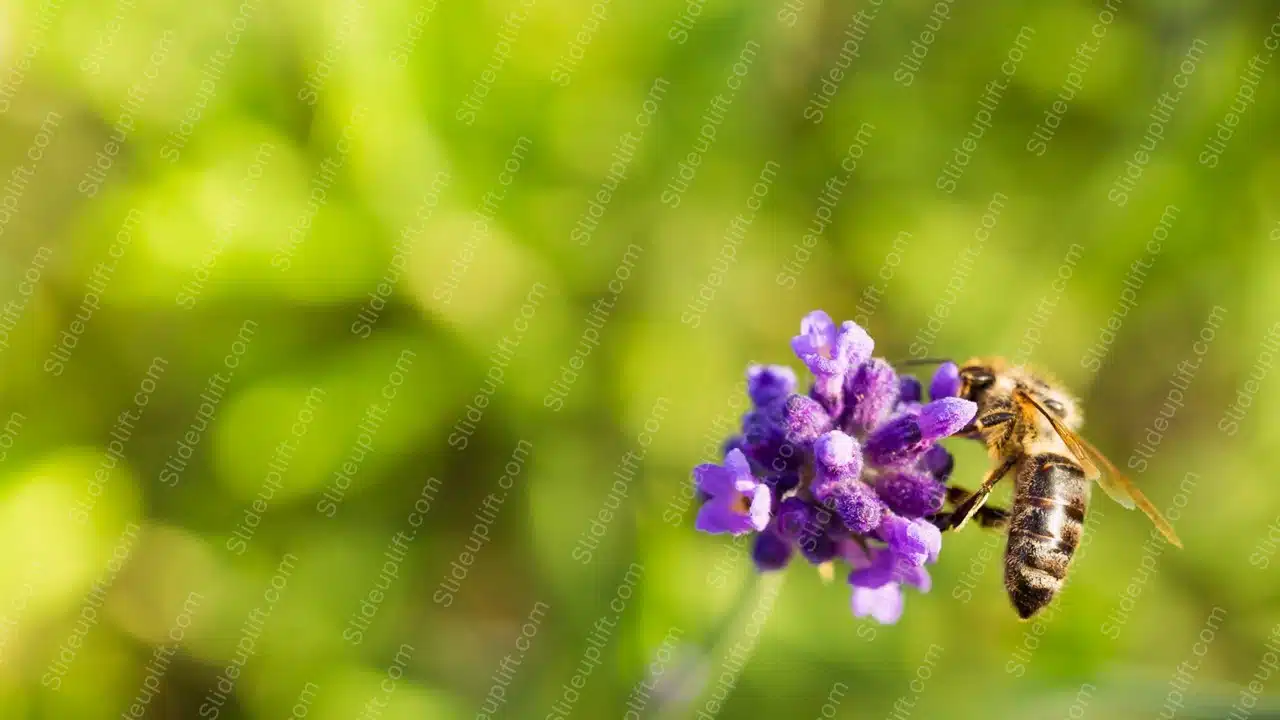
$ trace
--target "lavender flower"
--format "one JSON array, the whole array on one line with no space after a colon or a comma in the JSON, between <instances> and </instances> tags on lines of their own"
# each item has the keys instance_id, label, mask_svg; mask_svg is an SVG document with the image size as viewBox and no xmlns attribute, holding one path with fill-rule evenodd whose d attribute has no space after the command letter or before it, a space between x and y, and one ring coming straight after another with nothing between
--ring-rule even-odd
<instances>
[{"instance_id":1,"label":"lavender flower","mask_svg":"<svg viewBox=\"0 0 1280 720\"><path fill-rule=\"evenodd\" d=\"M882 624L894 624L902 613L904 604L903 585L910 585L926 593L931 588L931 580L924 566L909 563L890 549L879 548L872 551L864 567L857 567L850 573L849 581L853 588L851 604L855 617L871 616Z\"/></svg>"},{"instance_id":2,"label":"lavender flower","mask_svg":"<svg viewBox=\"0 0 1280 720\"><path fill-rule=\"evenodd\" d=\"M814 382L810 394L822 403L832 416L838 416L844 406L843 389L844 381L849 369L860 365L869 358L874 346L872 339L859 325L846 321L837 329L826 312L814 311L801 321L801 334L792 338L792 348L814 376Z\"/></svg>"},{"instance_id":3,"label":"lavender flower","mask_svg":"<svg viewBox=\"0 0 1280 720\"><path fill-rule=\"evenodd\" d=\"M875 488L878 495L888 508L896 513L909 517L923 517L936 513L942 509L945 492L945 486L934 477L926 473L917 471L898 471L884 474L878 480Z\"/></svg>"},{"instance_id":4,"label":"lavender flower","mask_svg":"<svg viewBox=\"0 0 1280 720\"><path fill-rule=\"evenodd\" d=\"M789 367L776 365L767 366L761 365L753 365L748 368L748 394L756 407L765 407L777 400L792 395L796 387L797 379L793 370Z\"/></svg>"},{"instance_id":5,"label":"lavender flower","mask_svg":"<svg viewBox=\"0 0 1280 720\"><path fill-rule=\"evenodd\" d=\"M844 398L848 414L846 420L855 430L866 432L884 420L898 403L901 396L901 385L895 372L889 364L882 359L874 358L865 363L854 373L850 373L844 390L845 394Z\"/></svg>"},{"instance_id":6,"label":"lavender flower","mask_svg":"<svg viewBox=\"0 0 1280 720\"><path fill-rule=\"evenodd\" d=\"M833 510L846 527L855 534L864 535L874 531L882 521L887 511L885 504L879 499L871 487L859 480L845 480L826 483L815 488L814 496L820 503Z\"/></svg>"},{"instance_id":7,"label":"lavender flower","mask_svg":"<svg viewBox=\"0 0 1280 720\"><path fill-rule=\"evenodd\" d=\"M792 543L771 528L756 535L752 557L761 571L779 570L786 566L793 551Z\"/></svg>"},{"instance_id":8,"label":"lavender flower","mask_svg":"<svg viewBox=\"0 0 1280 720\"><path fill-rule=\"evenodd\" d=\"M944 483L948 480L954 467L954 458L941 445L935 445L925 452L918 464L920 468L931 474L939 482Z\"/></svg>"},{"instance_id":9,"label":"lavender flower","mask_svg":"<svg viewBox=\"0 0 1280 720\"><path fill-rule=\"evenodd\" d=\"M734 449L726 455L723 466L708 464L699 465L693 472L699 489L711 497L699 511L696 528L705 532L741 534L753 530L764 530L770 520L771 496L768 486L754 477L746 458L741 451Z\"/></svg>"},{"instance_id":10,"label":"lavender flower","mask_svg":"<svg viewBox=\"0 0 1280 720\"><path fill-rule=\"evenodd\" d=\"M918 414L904 413L881 425L869 434L865 448L869 460L874 464L890 467L903 466L916 462L938 439L951 435L965 426L976 415L976 403L953 396L933 401L922 407Z\"/></svg>"},{"instance_id":11,"label":"lavender flower","mask_svg":"<svg viewBox=\"0 0 1280 720\"><path fill-rule=\"evenodd\" d=\"M941 548L941 533L937 527L925 520L918 518L910 520L897 516L892 516L881 524L878 533L887 544L890 551L896 556L908 560L910 565L920 566L927 560L932 563L936 560Z\"/></svg>"},{"instance_id":12,"label":"lavender flower","mask_svg":"<svg viewBox=\"0 0 1280 720\"><path fill-rule=\"evenodd\" d=\"M929 391L930 399L935 400L945 397L952 397L958 394L960 387L959 368L954 362L943 362L937 369L931 381Z\"/></svg>"},{"instance_id":13,"label":"lavender flower","mask_svg":"<svg viewBox=\"0 0 1280 720\"><path fill-rule=\"evenodd\" d=\"M792 349L814 375L844 375L851 363L860 363L868 358L875 345L866 331L852 322L846 321L838 330L828 315L822 311L814 311L803 319L801 325L801 334L792 338Z\"/></svg>"},{"instance_id":14,"label":"lavender flower","mask_svg":"<svg viewBox=\"0 0 1280 720\"><path fill-rule=\"evenodd\" d=\"M924 565L936 561L941 548L941 535L939 529L923 519L908 520L892 514L879 526L878 535L887 543L886 547L872 550L870 555L855 555L851 562L855 569L850 573L849 582L854 587L852 605L855 616L870 616L882 623L893 623L901 614L904 603L902 585L910 585L926 593L931 588L931 579Z\"/></svg>"},{"instance_id":15,"label":"lavender flower","mask_svg":"<svg viewBox=\"0 0 1280 720\"><path fill-rule=\"evenodd\" d=\"M954 459L937 441L962 429L976 415L976 404L958 397L959 379L955 363L943 363L929 384L929 402L922 404L923 388L916 378L900 377L885 360L870 357L875 344L865 330L850 321L837 325L825 312L816 311L803 318L800 333L791 340L791 348L813 377L807 390L799 391L796 374L784 366L751 365L746 382L753 408L744 416L741 431L725 443L724 465L699 465L694 472L700 496L706 499L697 517L697 529L713 533L757 533L751 550L760 571L780 571L797 555L818 566L841 560L849 563L853 613L894 624L902 614L906 585L928 592L931 582L926 566L938 560L942 536L927 518L941 509Z\"/></svg>"},{"instance_id":16,"label":"lavender flower","mask_svg":"<svg viewBox=\"0 0 1280 720\"><path fill-rule=\"evenodd\" d=\"M781 430L785 439L797 444L806 445L814 441L831 427L832 420L820 403L809 397L800 395L792 395L784 401L783 406Z\"/></svg>"},{"instance_id":17,"label":"lavender flower","mask_svg":"<svg viewBox=\"0 0 1280 720\"><path fill-rule=\"evenodd\" d=\"M904 601L902 590L898 583L884 583L873 588L858 584L851 578L850 583L854 585L851 604L854 617L870 616L882 624L894 624L901 617Z\"/></svg>"},{"instance_id":18,"label":"lavender flower","mask_svg":"<svg viewBox=\"0 0 1280 720\"><path fill-rule=\"evenodd\" d=\"M901 376L899 379L899 397L901 402L908 403L918 403L922 397L922 387L920 381L916 378L912 376Z\"/></svg>"}]
</instances>

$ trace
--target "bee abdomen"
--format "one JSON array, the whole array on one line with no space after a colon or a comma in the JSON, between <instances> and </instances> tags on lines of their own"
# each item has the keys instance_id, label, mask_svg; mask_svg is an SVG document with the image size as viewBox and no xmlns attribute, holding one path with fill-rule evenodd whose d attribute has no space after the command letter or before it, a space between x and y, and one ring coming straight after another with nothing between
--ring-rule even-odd
<instances>
[{"instance_id":1,"label":"bee abdomen","mask_svg":"<svg viewBox=\"0 0 1280 720\"><path fill-rule=\"evenodd\" d=\"M1072 558L1081 538L1087 505L1089 486L1083 471L1075 461L1053 453L1046 453L1028 459L1019 470L1010 520L1005 573L1006 589L1020 617L1027 619L1047 605L1061 588Z\"/></svg>"}]
</instances>

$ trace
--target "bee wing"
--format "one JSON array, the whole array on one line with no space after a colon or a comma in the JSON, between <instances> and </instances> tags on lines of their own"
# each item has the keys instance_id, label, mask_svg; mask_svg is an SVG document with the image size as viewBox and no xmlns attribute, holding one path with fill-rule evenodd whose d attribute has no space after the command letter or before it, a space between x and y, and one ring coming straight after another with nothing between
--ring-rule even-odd
<instances>
[{"instance_id":1,"label":"bee wing","mask_svg":"<svg viewBox=\"0 0 1280 720\"><path fill-rule=\"evenodd\" d=\"M1056 432L1081 463L1088 479L1095 480L1112 499L1127 509L1140 508L1151 520L1171 544L1181 548L1181 543L1172 526L1142 492L1100 451L1068 427L1064 423L1032 396L1024 392L1019 392L1018 397L1033 407L1048 419ZM1101 464L1106 471L1105 475L1100 472L1094 460Z\"/></svg>"},{"instance_id":2,"label":"bee wing","mask_svg":"<svg viewBox=\"0 0 1280 720\"><path fill-rule=\"evenodd\" d=\"M1107 474L1098 480L1109 496L1128 509L1132 509L1135 503L1153 522L1170 543L1181 549L1182 545L1172 526L1133 482L1122 473L1096 448L1082 438L1077 438L1105 467ZM1122 495L1128 502L1120 501Z\"/></svg>"}]
</instances>

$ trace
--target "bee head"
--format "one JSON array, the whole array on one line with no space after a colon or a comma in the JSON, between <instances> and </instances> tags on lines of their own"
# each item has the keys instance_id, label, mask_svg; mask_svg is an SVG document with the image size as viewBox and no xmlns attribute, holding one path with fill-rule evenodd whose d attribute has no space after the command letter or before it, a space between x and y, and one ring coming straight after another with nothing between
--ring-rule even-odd
<instances>
[{"instance_id":1,"label":"bee head","mask_svg":"<svg viewBox=\"0 0 1280 720\"><path fill-rule=\"evenodd\" d=\"M961 382L959 397L973 401L978 402L985 392L993 386L996 380L994 368L989 365L976 363L972 361L959 370L959 377Z\"/></svg>"}]
</instances>

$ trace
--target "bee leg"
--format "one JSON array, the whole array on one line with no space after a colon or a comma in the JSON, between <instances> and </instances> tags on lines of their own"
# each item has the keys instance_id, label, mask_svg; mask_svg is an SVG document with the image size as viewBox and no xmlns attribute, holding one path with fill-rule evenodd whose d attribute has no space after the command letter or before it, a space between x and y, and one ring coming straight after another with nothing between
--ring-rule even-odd
<instances>
[{"instance_id":1,"label":"bee leg","mask_svg":"<svg viewBox=\"0 0 1280 720\"><path fill-rule=\"evenodd\" d=\"M1007 524L1009 514L1006 509L983 504L975 511L973 518L982 528L999 528ZM951 521L956 512L952 511L935 513L927 518L930 522L943 531L950 529L952 525ZM949 485L946 489L946 498L947 502L957 505L961 504L972 493L962 488Z\"/></svg>"},{"instance_id":2,"label":"bee leg","mask_svg":"<svg viewBox=\"0 0 1280 720\"><path fill-rule=\"evenodd\" d=\"M970 439L981 439L983 430L1009 424L1017 418L1017 413L1001 410L994 410L981 417L976 417L971 422L955 434Z\"/></svg>"},{"instance_id":3,"label":"bee leg","mask_svg":"<svg viewBox=\"0 0 1280 720\"><path fill-rule=\"evenodd\" d=\"M970 492L957 486L947 486L945 489L945 501L957 505L963 502L970 494Z\"/></svg>"},{"instance_id":4,"label":"bee leg","mask_svg":"<svg viewBox=\"0 0 1280 720\"><path fill-rule=\"evenodd\" d=\"M957 486L945 486L945 498L944 505L949 504L957 506L961 504L971 493L964 489ZM950 529L951 525L951 519L954 514L954 510L949 512L940 510L940 511L930 515L926 519L937 527L942 531Z\"/></svg>"},{"instance_id":5,"label":"bee leg","mask_svg":"<svg viewBox=\"0 0 1280 720\"><path fill-rule=\"evenodd\" d=\"M957 530L961 529L973 515L981 509L995 484L1016 465L1015 459L1006 459L998 466L990 471L979 489L971 495L951 513L951 519L952 527Z\"/></svg>"},{"instance_id":6,"label":"bee leg","mask_svg":"<svg viewBox=\"0 0 1280 720\"><path fill-rule=\"evenodd\" d=\"M987 528L999 528L1003 527L1008 523L1009 513L1006 509L984 505L975 514L973 519L982 527Z\"/></svg>"}]
</instances>

